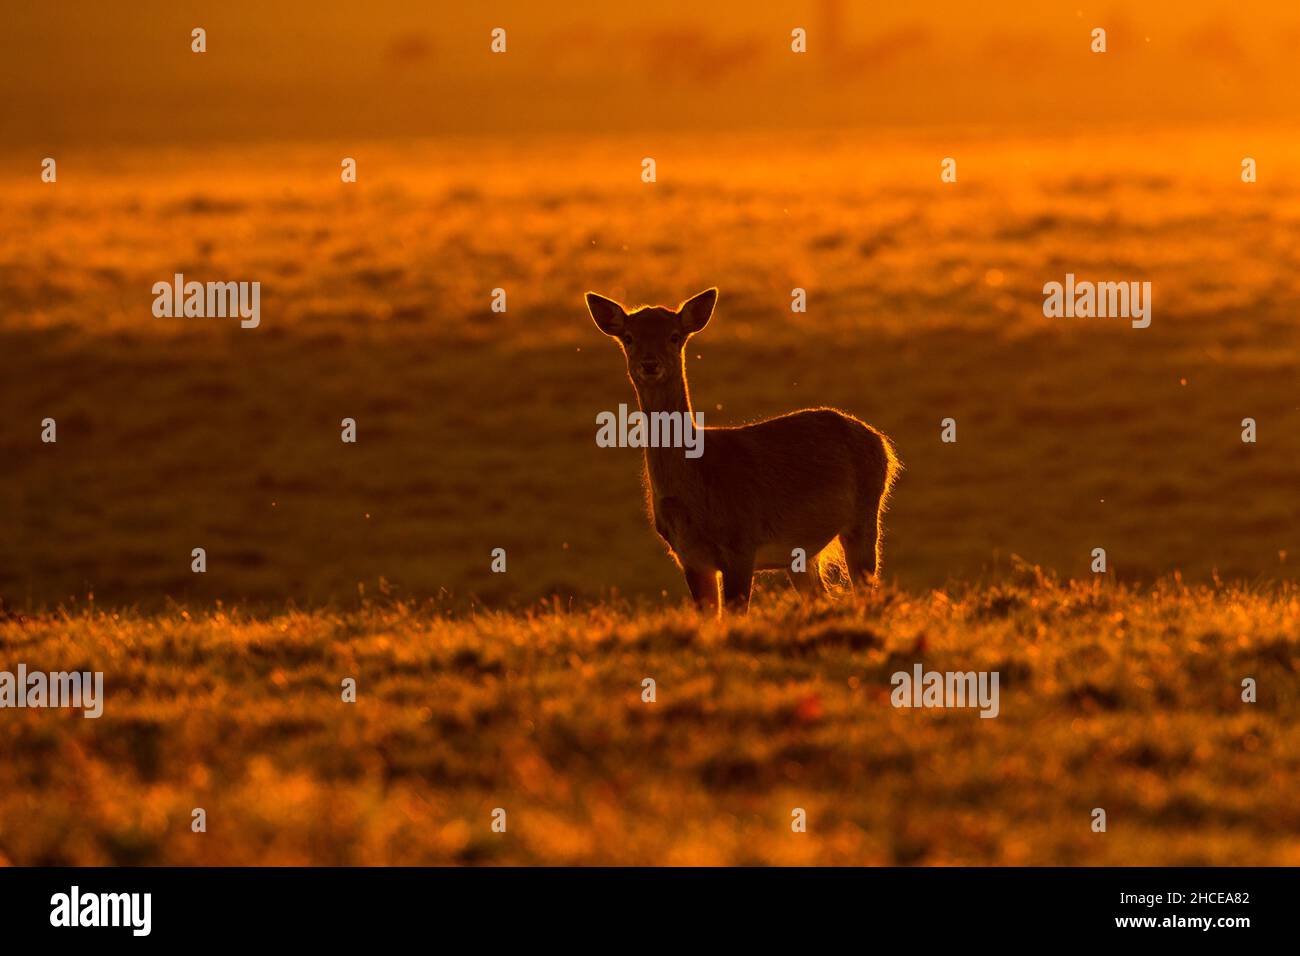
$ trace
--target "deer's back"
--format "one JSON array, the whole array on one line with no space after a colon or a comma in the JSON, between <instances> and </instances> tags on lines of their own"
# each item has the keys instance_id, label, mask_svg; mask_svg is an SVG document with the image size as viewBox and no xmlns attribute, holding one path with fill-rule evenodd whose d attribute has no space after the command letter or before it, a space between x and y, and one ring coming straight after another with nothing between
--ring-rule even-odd
<instances>
[{"instance_id":1,"label":"deer's back","mask_svg":"<svg viewBox=\"0 0 1300 956\"><path fill-rule=\"evenodd\" d=\"M820 548L838 533L857 523L868 508L874 513L894 468L891 450L884 436L851 415L829 408L807 409L742 426L706 428L703 455L693 463L702 481L694 485L695 494L679 503L683 523L689 519L693 536L739 547L770 547L788 554L788 547Z\"/></svg>"},{"instance_id":2,"label":"deer's back","mask_svg":"<svg viewBox=\"0 0 1300 956\"><path fill-rule=\"evenodd\" d=\"M833 408L816 408L803 410L741 426L707 428L704 459L713 454L712 465L725 472L749 473L756 480L813 479L831 469L828 479L837 477L840 469L875 471L893 460L886 441L881 434L853 416Z\"/></svg>"}]
</instances>

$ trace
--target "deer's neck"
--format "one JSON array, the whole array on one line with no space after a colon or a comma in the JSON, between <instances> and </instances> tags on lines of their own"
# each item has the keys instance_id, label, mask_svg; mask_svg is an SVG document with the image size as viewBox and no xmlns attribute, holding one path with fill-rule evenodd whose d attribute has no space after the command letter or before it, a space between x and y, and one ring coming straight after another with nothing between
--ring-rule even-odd
<instances>
[{"instance_id":1,"label":"deer's neck","mask_svg":"<svg viewBox=\"0 0 1300 956\"><path fill-rule=\"evenodd\" d=\"M665 380L655 383L640 383L633 380L641 411L648 415L654 412L681 412L690 415L692 408L684 375L676 380Z\"/></svg>"},{"instance_id":2,"label":"deer's neck","mask_svg":"<svg viewBox=\"0 0 1300 956\"><path fill-rule=\"evenodd\" d=\"M678 447L647 447L644 452L653 495L656 499L685 494L696 472L691 467L691 459L685 458L685 449ZM633 382L641 411L648 416L656 412L669 412L691 417L693 413L684 372L680 378L650 384Z\"/></svg>"}]
</instances>

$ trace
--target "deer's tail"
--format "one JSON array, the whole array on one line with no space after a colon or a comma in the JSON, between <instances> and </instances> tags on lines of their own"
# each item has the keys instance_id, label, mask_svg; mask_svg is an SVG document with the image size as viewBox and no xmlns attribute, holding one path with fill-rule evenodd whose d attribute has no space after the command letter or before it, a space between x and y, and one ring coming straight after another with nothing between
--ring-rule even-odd
<instances>
[{"instance_id":1,"label":"deer's tail","mask_svg":"<svg viewBox=\"0 0 1300 956\"><path fill-rule=\"evenodd\" d=\"M903 466L890 439L882 433L872 428L870 430L879 447L879 451L875 456L873 477L878 482L879 496L878 509L883 512L899 473L903 470Z\"/></svg>"}]
</instances>

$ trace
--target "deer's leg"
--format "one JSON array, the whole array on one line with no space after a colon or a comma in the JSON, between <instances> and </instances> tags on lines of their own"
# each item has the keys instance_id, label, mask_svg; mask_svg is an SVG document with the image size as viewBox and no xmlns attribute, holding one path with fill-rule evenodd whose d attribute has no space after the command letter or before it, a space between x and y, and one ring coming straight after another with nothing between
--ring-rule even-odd
<instances>
[{"instance_id":1,"label":"deer's leg","mask_svg":"<svg viewBox=\"0 0 1300 956\"><path fill-rule=\"evenodd\" d=\"M741 615L747 612L751 593L755 559L752 555L745 559L732 561L722 569L722 589L727 610Z\"/></svg>"},{"instance_id":2,"label":"deer's leg","mask_svg":"<svg viewBox=\"0 0 1300 956\"><path fill-rule=\"evenodd\" d=\"M858 527L842 532L840 538L843 546L851 580L855 588L875 587L878 583L879 555L880 538L878 510L873 510L868 516L864 527Z\"/></svg>"},{"instance_id":3,"label":"deer's leg","mask_svg":"<svg viewBox=\"0 0 1300 956\"><path fill-rule=\"evenodd\" d=\"M717 570L703 570L686 568L684 572L692 597L696 605L700 610L716 614L719 608Z\"/></svg>"},{"instance_id":4,"label":"deer's leg","mask_svg":"<svg viewBox=\"0 0 1300 956\"><path fill-rule=\"evenodd\" d=\"M809 557L807 568L804 572L797 572L791 569L786 570L792 584L798 592L803 600L814 601L828 593L820 573L820 563L816 555Z\"/></svg>"}]
</instances>

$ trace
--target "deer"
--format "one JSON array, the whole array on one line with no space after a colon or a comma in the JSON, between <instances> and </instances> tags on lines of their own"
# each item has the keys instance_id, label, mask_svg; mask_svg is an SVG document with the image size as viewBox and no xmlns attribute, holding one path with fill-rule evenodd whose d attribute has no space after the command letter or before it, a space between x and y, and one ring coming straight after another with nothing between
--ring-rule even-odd
<instances>
[{"instance_id":1,"label":"deer","mask_svg":"<svg viewBox=\"0 0 1300 956\"><path fill-rule=\"evenodd\" d=\"M650 514L654 527L683 573L693 602L703 612L744 614L748 611L755 571L784 570L801 597L813 601L828 592L820 571L820 556L837 537L843 550L852 588L878 586L881 564L881 519L901 464L888 437L848 412L819 406L743 425L703 429L703 453L693 459L674 447L645 447L645 473ZM710 287L674 308L641 306L629 311L615 300L588 291L585 302L597 329L617 341L626 358L627 370L642 413L682 413L695 422L685 371L685 343L705 328L714 312L719 290ZM796 549L803 549L805 567L796 571Z\"/></svg>"}]
</instances>

